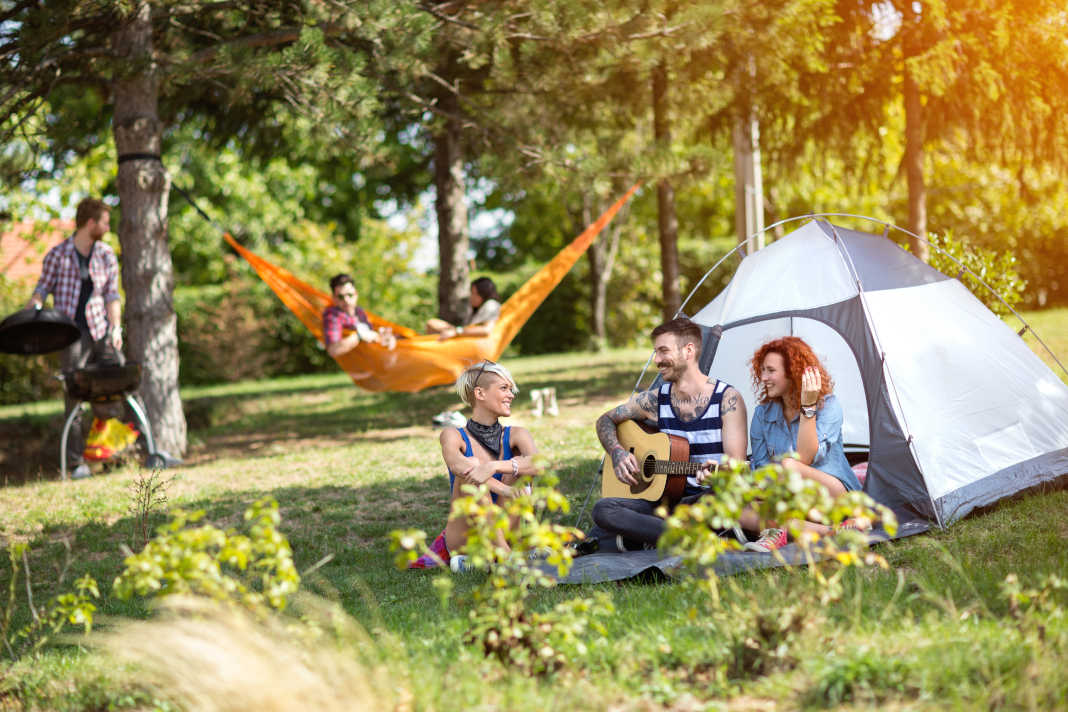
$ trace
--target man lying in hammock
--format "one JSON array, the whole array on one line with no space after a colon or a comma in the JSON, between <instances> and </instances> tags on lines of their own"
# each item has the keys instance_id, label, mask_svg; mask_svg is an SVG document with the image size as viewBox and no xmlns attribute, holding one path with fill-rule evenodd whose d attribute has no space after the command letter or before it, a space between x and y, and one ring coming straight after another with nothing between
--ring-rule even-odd
<instances>
[{"instance_id":1,"label":"man lying in hammock","mask_svg":"<svg viewBox=\"0 0 1068 712\"><path fill-rule=\"evenodd\" d=\"M378 343L391 350L396 346L396 338L389 329L375 330L371 325L365 311L357 306L358 294L352 276L341 272L330 279L330 285L333 297L333 304L325 309L322 316L323 337L329 356L336 358L352 350L362 342ZM348 334L344 335L344 330L350 330Z\"/></svg>"},{"instance_id":2,"label":"man lying in hammock","mask_svg":"<svg viewBox=\"0 0 1068 712\"><path fill-rule=\"evenodd\" d=\"M471 282L470 305L474 311L465 326L455 326L439 318L432 318L427 321L427 329L428 333L439 335L439 341L460 335L475 336L488 336L494 324L500 316L501 305L495 283L488 277L481 277Z\"/></svg>"}]
</instances>

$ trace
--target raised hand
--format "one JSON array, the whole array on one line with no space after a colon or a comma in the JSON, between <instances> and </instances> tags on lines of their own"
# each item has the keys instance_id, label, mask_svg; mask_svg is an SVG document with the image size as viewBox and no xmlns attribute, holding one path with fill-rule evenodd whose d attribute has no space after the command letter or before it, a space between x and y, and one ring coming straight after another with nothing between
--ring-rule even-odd
<instances>
[{"instance_id":1,"label":"raised hand","mask_svg":"<svg viewBox=\"0 0 1068 712\"><path fill-rule=\"evenodd\" d=\"M818 368L809 366L802 374L800 401L801 405L806 406L815 406L819 398L822 385L822 381L820 372Z\"/></svg>"}]
</instances>

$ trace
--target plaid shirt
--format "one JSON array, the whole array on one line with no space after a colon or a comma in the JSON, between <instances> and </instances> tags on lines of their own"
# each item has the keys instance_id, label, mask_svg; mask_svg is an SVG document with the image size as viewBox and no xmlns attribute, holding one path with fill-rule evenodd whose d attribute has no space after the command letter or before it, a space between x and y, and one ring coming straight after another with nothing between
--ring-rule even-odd
<instances>
[{"instance_id":1,"label":"plaid shirt","mask_svg":"<svg viewBox=\"0 0 1068 712\"><path fill-rule=\"evenodd\" d=\"M44 258L41 277L33 293L44 301L49 293L54 294L54 308L74 320L81 287L81 277L73 240L70 238L52 248ZM85 314L91 336L95 341L105 337L108 332L106 304L119 299L118 286L118 263L114 252L110 246L99 241L94 244L89 263L89 274L94 289L86 305Z\"/></svg>"},{"instance_id":2,"label":"plaid shirt","mask_svg":"<svg viewBox=\"0 0 1068 712\"><path fill-rule=\"evenodd\" d=\"M325 309L322 315L324 344L328 346L341 340L345 329L356 331L360 336L361 340L367 340L371 327L365 311L357 306L355 316L351 316L335 305Z\"/></svg>"}]
</instances>

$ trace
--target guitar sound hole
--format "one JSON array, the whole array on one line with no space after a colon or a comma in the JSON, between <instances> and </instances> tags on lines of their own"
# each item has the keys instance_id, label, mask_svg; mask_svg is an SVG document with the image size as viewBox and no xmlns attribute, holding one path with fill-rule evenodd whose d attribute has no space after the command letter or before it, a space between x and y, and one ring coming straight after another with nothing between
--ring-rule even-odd
<instances>
[{"instance_id":1,"label":"guitar sound hole","mask_svg":"<svg viewBox=\"0 0 1068 712\"><path fill-rule=\"evenodd\" d=\"M645 479L651 479L655 474L656 461L654 456L649 456L644 460L642 469L643 475Z\"/></svg>"}]
</instances>

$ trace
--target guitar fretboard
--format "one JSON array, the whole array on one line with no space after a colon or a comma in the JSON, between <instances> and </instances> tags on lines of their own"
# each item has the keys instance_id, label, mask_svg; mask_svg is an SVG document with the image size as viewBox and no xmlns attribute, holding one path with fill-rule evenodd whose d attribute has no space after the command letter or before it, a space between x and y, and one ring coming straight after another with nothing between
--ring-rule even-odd
<instances>
[{"instance_id":1,"label":"guitar fretboard","mask_svg":"<svg viewBox=\"0 0 1068 712\"><path fill-rule=\"evenodd\" d=\"M645 468L645 474L660 474L680 476L693 476L700 468L702 463L696 463L687 461L653 460L652 462L653 468L651 473Z\"/></svg>"}]
</instances>

